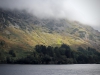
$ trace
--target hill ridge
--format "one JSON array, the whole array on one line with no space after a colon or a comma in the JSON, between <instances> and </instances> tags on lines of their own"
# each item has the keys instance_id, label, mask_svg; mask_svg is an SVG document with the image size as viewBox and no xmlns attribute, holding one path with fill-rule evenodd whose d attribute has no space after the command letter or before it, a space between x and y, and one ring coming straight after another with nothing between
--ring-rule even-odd
<instances>
[{"instance_id":1,"label":"hill ridge","mask_svg":"<svg viewBox=\"0 0 100 75\"><path fill-rule=\"evenodd\" d=\"M42 19L38 18L35 16L26 12L27 11L11 10L6 10L0 9L0 41L5 41L6 48L4 49L10 49L14 47L18 47L22 49L28 50L32 50L35 45L40 44L47 45L58 46L62 44L63 43L70 45L73 49L78 47L79 46L86 47L90 46L89 47L97 48L95 49L100 50L100 32L96 30L95 31L92 27L84 25L78 22L72 22L68 20L64 19Z\"/></svg>"}]
</instances>

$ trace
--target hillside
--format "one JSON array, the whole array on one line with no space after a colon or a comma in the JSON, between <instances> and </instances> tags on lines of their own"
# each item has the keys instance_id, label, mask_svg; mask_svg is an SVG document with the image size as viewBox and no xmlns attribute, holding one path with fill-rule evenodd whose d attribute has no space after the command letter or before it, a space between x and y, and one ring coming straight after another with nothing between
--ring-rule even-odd
<instances>
[{"instance_id":1,"label":"hillside","mask_svg":"<svg viewBox=\"0 0 100 75\"><path fill-rule=\"evenodd\" d=\"M94 49L100 50L100 32L87 25L84 25L80 23L75 21L75 22L70 21L66 19L61 19L47 18L41 19L33 15L28 13L24 10L23 11L17 10L12 10L0 9L0 47L6 50L15 49L31 50L33 49L35 45L42 44L48 46L48 45L53 46L59 46L64 43L70 46L71 46L72 49L75 49L80 46L84 48L91 47L96 48Z\"/></svg>"}]
</instances>

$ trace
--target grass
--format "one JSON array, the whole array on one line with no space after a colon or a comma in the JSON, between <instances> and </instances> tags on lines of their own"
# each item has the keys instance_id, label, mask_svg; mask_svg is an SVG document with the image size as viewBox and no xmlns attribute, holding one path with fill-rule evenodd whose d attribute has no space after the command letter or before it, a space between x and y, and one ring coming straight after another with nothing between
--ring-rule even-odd
<instances>
[{"instance_id":1,"label":"grass","mask_svg":"<svg viewBox=\"0 0 100 75\"><path fill-rule=\"evenodd\" d=\"M0 35L0 39L5 40L9 48L15 47L16 48L18 47L25 50L32 50L35 45L40 44L47 45L45 46L52 45L58 45L58 46L62 44L63 43L64 43L71 46L73 48L77 48L78 46L82 46L84 47L88 45L88 43L87 43L82 39L77 36L72 35L68 35L68 36L63 34L62 32L62 34L54 32L52 33L48 33L49 31L50 30L44 27L43 28L40 26L36 26L36 29L34 25L34 30L30 32L29 33L26 29L26 31L19 29L15 29L17 28L11 27L7 28L7 29L11 34L9 35L10 39L7 37L8 35L4 33L0 33L1 37Z\"/></svg>"}]
</instances>

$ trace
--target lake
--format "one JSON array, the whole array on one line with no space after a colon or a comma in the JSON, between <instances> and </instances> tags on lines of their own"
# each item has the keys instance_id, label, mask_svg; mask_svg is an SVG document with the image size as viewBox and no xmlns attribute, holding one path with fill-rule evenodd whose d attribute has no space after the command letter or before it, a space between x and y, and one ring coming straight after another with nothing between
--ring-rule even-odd
<instances>
[{"instance_id":1,"label":"lake","mask_svg":"<svg viewBox=\"0 0 100 75\"><path fill-rule=\"evenodd\" d=\"M100 64L80 64L66 65L5 65L1 64L0 67L0 75L100 75Z\"/></svg>"}]
</instances>

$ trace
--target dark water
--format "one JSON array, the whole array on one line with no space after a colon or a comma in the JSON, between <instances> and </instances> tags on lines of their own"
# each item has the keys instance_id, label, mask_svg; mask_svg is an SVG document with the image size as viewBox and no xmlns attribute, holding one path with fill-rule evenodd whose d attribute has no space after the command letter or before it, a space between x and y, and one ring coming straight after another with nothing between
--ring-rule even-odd
<instances>
[{"instance_id":1,"label":"dark water","mask_svg":"<svg viewBox=\"0 0 100 75\"><path fill-rule=\"evenodd\" d=\"M100 64L76 64L74 65L0 65L0 75L100 75Z\"/></svg>"}]
</instances>

